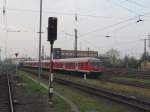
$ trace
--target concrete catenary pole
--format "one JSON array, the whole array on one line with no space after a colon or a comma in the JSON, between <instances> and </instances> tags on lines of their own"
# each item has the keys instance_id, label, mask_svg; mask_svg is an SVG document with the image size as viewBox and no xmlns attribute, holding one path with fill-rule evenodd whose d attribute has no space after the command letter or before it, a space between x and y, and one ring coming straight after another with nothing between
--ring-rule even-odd
<instances>
[{"instance_id":1,"label":"concrete catenary pole","mask_svg":"<svg viewBox=\"0 0 150 112\"><path fill-rule=\"evenodd\" d=\"M42 30L42 0L40 0L40 17L39 30L39 62L38 75L39 84L40 84L41 70L41 44Z\"/></svg>"},{"instance_id":2,"label":"concrete catenary pole","mask_svg":"<svg viewBox=\"0 0 150 112\"><path fill-rule=\"evenodd\" d=\"M146 43L147 39L144 39L144 69L146 69L146 65L147 61L146 63L147 59L147 53L146 49L147 51L146 47Z\"/></svg>"},{"instance_id":3,"label":"concrete catenary pole","mask_svg":"<svg viewBox=\"0 0 150 112\"><path fill-rule=\"evenodd\" d=\"M78 57L78 53L77 55L78 52L77 49L78 51L77 47L78 41L77 42L78 37L77 32L78 34L77 25L77 14L75 14L75 23L76 25L74 30L75 34L75 42L74 53L74 57L77 58Z\"/></svg>"},{"instance_id":4,"label":"concrete catenary pole","mask_svg":"<svg viewBox=\"0 0 150 112\"><path fill-rule=\"evenodd\" d=\"M1 47L0 49L0 65L1 63Z\"/></svg>"}]
</instances>

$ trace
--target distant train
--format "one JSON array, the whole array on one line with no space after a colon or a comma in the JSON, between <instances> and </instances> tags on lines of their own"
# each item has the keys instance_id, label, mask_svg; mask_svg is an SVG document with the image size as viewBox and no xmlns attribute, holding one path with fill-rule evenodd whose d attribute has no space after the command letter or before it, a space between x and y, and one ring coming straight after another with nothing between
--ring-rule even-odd
<instances>
[{"instance_id":1,"label":"distant train","mask_svg":"<svg viewBox=\"0 0 150 112\"><path fill-rule=\"evenodd\" d=\"M68 73L66 72L73 73L71 72L76 73L85 74L85 73L89 76L94 76L94 77L96 76L97 77L101 75L104 71L104 69L103 64L101 60L96 58L87 57L85 58L78 58L62 59L57 59L53 60L53 70L56 71L63 72ZM38 68L39 66L39 62L37 61L25 61L22 65L23 67L30 68ZM43 60L41 63L42 70L43 69L50 69L50 61L48 60Z\"/></svg>"}]
</instances>

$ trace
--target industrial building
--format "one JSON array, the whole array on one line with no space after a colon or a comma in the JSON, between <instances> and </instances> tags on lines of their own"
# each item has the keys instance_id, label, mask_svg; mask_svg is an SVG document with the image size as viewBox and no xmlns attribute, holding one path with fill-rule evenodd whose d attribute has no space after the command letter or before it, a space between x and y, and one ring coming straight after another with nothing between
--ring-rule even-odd
<instances>
[{"instance_id":1,"label":"industrial building","mask_svg":"<svg viewBox=\"0 0 150 112\"><path fill-rule=\"evenodd\" d=\"M74 58L75 56L75 51L73 50L64 50L60 48L54 48L53 53L54 59L59 59L70 58ZM77 52L77 57L98 57L98 51L89 51L91 50L87 51L83 51L79 50Z\"/></svg>"}]
</instances>

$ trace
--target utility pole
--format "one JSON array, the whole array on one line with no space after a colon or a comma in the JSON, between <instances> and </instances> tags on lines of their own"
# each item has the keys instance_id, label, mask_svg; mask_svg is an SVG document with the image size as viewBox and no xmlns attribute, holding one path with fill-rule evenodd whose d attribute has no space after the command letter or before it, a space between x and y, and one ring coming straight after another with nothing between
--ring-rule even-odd
<instances>
[{"instance_id":1,"label":"utility pole","mask_svg":"<svg viewBox=\"0 0 150 112\"><path fill-rule=\"evenodd\" d=\"M6 75L8 73L7 68L7 41L8 37L7 26L7 15L6 15L7 1L5 0L3 0L3 16L4 24L5 28L4 28L6 32L5 35L5 65Z\"/></svg>"},{"instance_id":2,"label":"utility pole","mask_svg":"<svg viewBox=\"0 0 150 112\"><path fill-rule=\"evenodd\" d=\"M147 48L146 50L147 42L146 41L148 40L148 45L150 48L150 35L148 35L147 34L148 38L149 39L144 39L144 67L146 70L147 66Z\"/></svg>"},{"instance_id":3,"label":"utility pole","mask_svg":"<svg viewBox=\"0 0 150 112\"><path fill-rule=\"evenodd\" d=\"M38 79L39 77L38 81L39 79L39 84L40 84L41 70L41 43L42 29L42 0L40 0L40 17L39 30L39 63L38 74Z\"/></svg>"},{"instance_id":4,"label":"utility pole","mask_svg":"<svg viewBox=\"0 0 150 112\"><path fill-rule=\"evenodd\" d=\"M146 40L148 39L144 39L144 69L146 69L146 62L147 58L146 49Z\"/></svg>"},{"instance_id":5,"label":"utility pole","mask_svg":"<svg viewBox=\"0 0 150 112\"><path fill-rule=\"evenodd\" d=\"M74 32L75 30L75 51L74 49L75 53L75 57L76 59L78 54L77 53L77 29L75 28Z\"/></svg>"},{"instance_id":6,"label":"utility pole","mask_svg":"<svg viewBox=\"0 0 150 112\"><path fill-rule=\"evenodd\" d=\"M1 47L0 49L0 65L1 63Z\"/></svg>"},{"instance_id":7,"label":"utility pole","mask_svg":"<svg viewBox=\"0 0 150 112\"><path fill-rule=\"evenodd\" d=\"M146 68L147 58L147 47L146 49L147 45L147 40L148 40L149 44L150 47L150 35L148 35L148 39L147 39L144 39L144 68Z\"/></svg>"},{"instance_id":8,"label":"utility pole","mask_svg":"<svg viewBox=\"0 0 150 112\"><path fill-rule=\"evenodd\" d=\"M150 47L150 35L148 35L148 47Z\"/></svg>"},{"instance_id":9,"label":"utility pole","mask_svg":"<svg viewBox=\"0 0 150 112\"><path fill-rule=\"evenodd\" d=\"M1 47L0 49L0 75L2 72L2 66L1 55Z\"/></svg>"},{"instance_id":10,"label":"utility pole","mask_svg":"<svg viewBox=\"0 0 150 112\"><path fill-rule=\"evenodd\" d=\"M90 56L89 49L88 47L88 58Z\"/></svg>"},{"instance_id":11,"label":"utility pole","mask_svg":"<svg viewBox=\"0 0 150 112\"><path fill-rule=\"evenodd\" d=\"M150 48L150 35L146 35L148 36L148 39L144 39L144 60L147 60L147 47L146 49L147 45L147 41L148 41L148 45Z\"/></svg>"},{"instance_id":12,"label":"utility pole","mask_svg":"<svg viewBox=\"0 0 150 112\"><path fill-rule=\"evenodd\" d=\"M44 45L42 45L42 57L43 61L45 59L44 56L45 58L44 54L45 50L44 52Z\"/></svg>"},{"instance_id":13,"label":"utility pole","mask_svg":"<svg viewBox=\"0 0 150 112\"><path fill-rule=\"evenodd\" d=\"M74 30L75 34L75 42L74 53L74 57L77 58L78 56L77 51L78 53L77 48L77 41L78 43L77 39L78 37L77 32L78 34L77 29L77 25L76 26ZM77 20L77 14L75 14L75 24L77 24Z\"/></svg>"},{"instance_id":14,"label":"utility pole","mask_svg":"<svg viewBox=\"0 0 150 112\"><path fill-rule=\"evenodd\" d=\"M146 48L146 40L148 39L144 39L144 61L148 60L147 59L147 54L146 51L147 53Z\"/></svg>"},{"instance_id":15,"label":"utility pole","mask_svg":"<svg viewBox=\"0 0 150 112\"><path fill-rule=\"evenodd\" d=\"M0 49L0 74L2 71L2 66L1 55L1 47Z\"/></svg>"},{"instance_id":16,"label":"utility pole","mask_svg":"<svg viewBox=\"0 0 150 112\"><path fill-rule=\"evenodd\" d=\"M7 20L6 11L6 7L7 1L5 0L3 0L3 18L6 32L6 33L5 37L6 35L5 42L5 60L7 60L7 40L8 36L7 27Z\"/></svg>"}]
</instances>

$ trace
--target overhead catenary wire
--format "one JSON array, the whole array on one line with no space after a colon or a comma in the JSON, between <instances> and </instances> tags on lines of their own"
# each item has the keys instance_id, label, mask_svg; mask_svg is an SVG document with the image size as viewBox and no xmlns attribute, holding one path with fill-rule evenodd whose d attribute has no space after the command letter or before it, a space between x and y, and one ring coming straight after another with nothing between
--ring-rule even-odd
<instances>
[{"instance_id":1,"label":"overhead catenary wire","mask_svg":"<svg viewBox=\"0 0 150 112\"><path fill-rule=\"evenodd\" d=\"M112 31L115 31L115 33L119 31L132 25L136 23L130 23L129 21L129 23L117 28Z\"/></svg>"},{"instance_id":2,"label":"overhead catenary wire","mask_svg":"<svg viewBox=\"0 0 150 112\"><path fill-rule=\"evenodd\" d=\"M118 31L128 27L134 24L142 21L144 20L139 21L138 19L138 22L136 21L135 23L131 23L132 20L137 19L135 18L139 18L140 17L136 17L132 19L128 19L130 20L128 21L124 21L120 22L110 25L109 25L105 27L93 30L84 34L79 35L82 37L83 37L87 36L98 31L102 31L116 27L121 24L123 24L127 22L129 22L131 22L130 23L127 24L119 27L113 30L114 31ZM146 16L144 15L150 14L150 13L146 13L140 16ZM148 22L147 19L146 22Z\"/></svg>"},{"instance_id":3,"label":"overhead catenary wire","mask_svg":"<svg viewBox=\"0 0 150 112\"><path fill-rule=\"evenodd\" d=\"M125 45L134 44L138 44L136 43L141 41L141 39L137 39L135 40L127 41L123 41L118 43L114 43L108 46L111 46L118 45L116 46L121 45ZM85 42L86 42L91 45L96 49L101 49L105 47L106 46L98 46L94 44L90 41L89 41L86 39L80 38Z\"/></svg>"},{"instance_id":4,"label":"overhead catenary wire","mask_svg":"<svg viewBox=\"0 0 150 112\"><path fill-rule=\"evenodd\" d=\"M136 44L140 45L136 42L141 42L141 40L139 39L130 41L123 42L125 41L117 43L115 45L117 44L117 46L120 45L124 45L122 44L126 45L130 45L128 44L132 45L130 44L134 45L138 45ZM98 51L102 50L100 51L107 52L103 49L107 47L103 46L98 46L87 40L84 40L84 42L89 43L86 45L90 45L88 44L92 45L93 48L98 50ZM130 48L132 47L128 48L130 47L127 48L127 47L124 48L122 48L122 49L130 51L134 51L133 50L137 48L134 47ZM110 48L112 45L114 48L114 44L110 45L109 44ZM136 53L140 54L142 53L138 52ZM135 54L135 51L134 53L132 52L132 54ZM117 49L120 47L116 48Z\"/></svg>"},{"instance_id":5,"label":"overhead catenary wire","mask_svg":"<svg viewBox=\"0 0 150 112\"><path fill-rule=\"evenodd\" d=\"M91 33L93 33L101 30L101 31L112 28L112 27L116 27L116 26L121 24L124 23L128 22L129 21L133 20L137 18L139 18L139 14L138 17L135 17L124 20L114 24L107 26L106 27L97 29L86 33L82 35L79 36L85 36ZM40 12L38 10L24 9L8 9L6 10L20 11L34 12L38 13L36 12ZM52 13L66 15L73 15L74 17L74 13L70 13L56 12L47 11L43 11L43 12L48 13ZM78 14L79 16L83 16L96 17L102 17L110 19L112 18L113 20L113 17L101 16L86 15L82 14ZM146 14L141 14L140 17L144 16L150 13L144 13Z\"/></svg>"},{"instance_id":6,"label":"overhead catenary wire","mask_svg":"<svg viewBox=\"0 0 150 112\"><path fill-rule=\"evenodd\" d=\"M115 20L117 19L122 20L127 18L122 18L110 16L103 16L97 15L83 14L78 13L78 16L87 17L95 18L108 19L115 19ZM21 9L11 8L6 9L9 11L23 12L35 13L39 13L39 10L27 9ZM70 16L74 16L74 13L64 12L49 11L48 11L43 11L43 13L48 13L62 15Z\"/></svg>"},{"instance_id":7,"label":"overhead catenary wire","mask_svg":"<svg viewBox=\"0 0 150 112\"><path fill-rule=\"evenodd\" d=\"M128 22L129 21L135 20L137 17L132 17L134 18L130 18L116 23L109 25L105 27L96 29L88 32L81 35L79 35L83 37L96 32L99 31L101 31L112 28L112 27L116 27L116 26L121 24L124 23Z\"/></svg>"},{"instance_id":8,"label":"overhead catenary wire","mask_svg":"<svg viewBox=\"0 0 150 112\"><path fill-rule=\"evenodd\" d=\"M88 32L80 35L80 36L84 37L93 33L94 33L98 31L102 31L113 28L121 24L131 21L136 20L134 19L139 18L139 16L134 16L136 17L132 17L122 21L112 24L102 28L98 28L94 30ZM148 13L141 14L140 17L142 17L150 14L150 12L146 12Z\"/></svg>"},{"instance_id":9,"label":"overhead catenary wire","mask_svg":"<svg viewBox=\"0 0 150 112\"><path fill-rule=\"evenodd\" d=\"M150 9L150 7L145 6L135 1L131 0L125 0L125 1L136 5L146 9Z\"/></svg>"},{"instance_id":10,"label":"overhead catenary wire","mask_svg":"<svg viewBox=\"0 0 150 112\"><path fill-rule=\"evenodd\" d=\"M107 1L114 5L121 7L123 9L124 9L129 12L135 15L142 15L132 10L121 5L115 2L110 0L105 0Z\"/></svg>"},{"instance_id":11,"label":"overhead catenary wire","mask_svg":"<svg viewBox=\"0 0 150 112\"><path fill-rule=\"evenodd\" d=\"M126 41L118 42L117 44L115 43L110 45L110 46L114 46L117 45L115 46L122 45L126 45L133 44L131 45L136 44L138 43L136 42L141 42L141 39L135 39L137 40Z\"/></svg>"}]
</instances>

